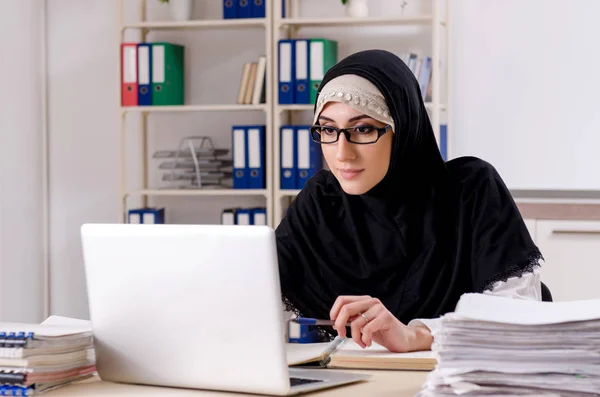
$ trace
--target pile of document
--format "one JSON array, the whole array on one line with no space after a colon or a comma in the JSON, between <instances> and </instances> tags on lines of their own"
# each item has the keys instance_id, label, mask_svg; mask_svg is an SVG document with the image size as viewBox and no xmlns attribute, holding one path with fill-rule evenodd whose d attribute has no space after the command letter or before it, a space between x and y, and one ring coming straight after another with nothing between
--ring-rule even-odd
<instances>
[{"instance_id":1,"label":"pile of document","mask_svg":"<svg viewBox=\"0 0 600 397\"><path fill-rule=\"evenodd\" d=\"M71 324L67 325L54 322L52 317L42 324L18 323L0 323L0 395L24 396L42 393L91 376L96 372L92 330L88 324Z\"/></svg>"},{"instance_id":2,"label":"pile of document","mask_svg":"<svg viewBox=\"0 0 600 397\"><path fill-rule=\"evenodd\" d=\"M522 300L481 294L467 294L462 296L454 312L446 315L442 319L443 325L435 335L432 350L438 357L438 363L420 392L419 397L448 396L571 396L575 397L600 396L600 300L560 302L543 302Z\"/></svg>"}]
</instances>

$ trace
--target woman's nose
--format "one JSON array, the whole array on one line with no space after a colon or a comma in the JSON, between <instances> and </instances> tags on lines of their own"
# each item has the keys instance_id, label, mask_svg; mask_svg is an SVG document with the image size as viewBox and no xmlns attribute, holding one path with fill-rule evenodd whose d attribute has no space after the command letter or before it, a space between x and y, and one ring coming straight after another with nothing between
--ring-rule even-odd
<instances>
[{"instance_id":1,"label":"woman's nose","mask_svg":"<svg viewBox=\"0 0 600 397\"><path fill-rule=\"evenodd\" d=\"M337 143L337 148L336 159L341 162L352 160L356 158L356 154L355 149L353 144L347 141L345 134L341 134Z\"/></svg>"}]
</instances>

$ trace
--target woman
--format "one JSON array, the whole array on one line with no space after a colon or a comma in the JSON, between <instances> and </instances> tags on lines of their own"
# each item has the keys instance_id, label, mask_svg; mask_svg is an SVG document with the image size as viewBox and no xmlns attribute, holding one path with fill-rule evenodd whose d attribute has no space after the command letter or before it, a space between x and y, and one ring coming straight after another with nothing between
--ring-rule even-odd
<instances>
[{"instance_id":1,"label":"woman","mask_svg":"<svg viewBox=\"0 0 600 397\"><path fill-rule=\"evenodd\" d=\"M529 299L541 299L538 268L543 257L532 240L507 188L493 167L480 159L469 157L444 162L440 154L416 79L410 69L395 55L381 50L369 50L350 55L328 71L320 86L314 113L313 139L320 143L329 171L323 169L310 179L291 205L276 231L282 292L287 308L298 315L336 320L333 329L323 329L329 335L347 336L345 323L350 322L351 337L364 348L375 342L397 352L429 349L441 315L453 310L462 293L483 292Z\"/></svg>"}]
</instances>

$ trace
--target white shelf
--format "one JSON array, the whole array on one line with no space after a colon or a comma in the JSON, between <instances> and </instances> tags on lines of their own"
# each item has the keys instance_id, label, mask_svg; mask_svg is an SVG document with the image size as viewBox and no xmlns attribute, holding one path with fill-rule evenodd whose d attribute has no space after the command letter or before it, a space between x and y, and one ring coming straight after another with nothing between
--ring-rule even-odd
<instances>
[{"instance_id":1,"label":"white shelf","mask_svg":"<svg viewBox=\"0 0 600 397\"><path fill-rule=\"evenodd\" d=\"M278 27L295 26L311 26L328 27L341 26L374 25L424 25L431 24L434 20L433 16L412 16L408 17L380 17L358 18L288 18L278 20ZM445 24L442 20L441 25Z\"/></svg>"},{"instance_id":2,"label":"white shelf","mask_svg":"<svg viewBox=\"0 0 600 397\"><path fill-rule=\"evenodd\" d=\"M280 113L284 111L311 111L314 109L314 105L310 104L296 104L292 105L277 105L277 109L279 113Z\"/></svg>"},{"instance_id":3,"label":"white shelf","mask_svg":"<svg viewBox=\"0 0 600 397\"><path fill-rule=\"evenodd\" d=\"M262 18L245 18L243 19L233 19L211 20L176 21L152 21L127 24L122 27L123 31L125 29L201 29L224 28L266 27L266 19Z\"/></svg>"},{"instance_id":4,"label":"white shelf","mask_svg":"<svg viewBox=\"0 0 600 397\"><path fill-rule=\"evenodd\" d=\"M302 190L295 190L289 189L291 190L280 190L279 192L280 198L289 197L293 197L297 195Z\"/></svg>"},{"instance_id":5,"label":"white shelf","mask_svg":"<svg viewBox=\"0 0 600 397\"><path fill-rule=\"evenodd\" d=\"M314 105L310 104L295 104L293 105L277 105L277 111L280 113L286 111L314 111ZM431 102L426 102L424 106L428 109L432 109L435 105ZM440 110L446 110L446 104L439 104Z\"/></svg>"},{"instance_id":6,"label":"white shelf","mask_svg":"<svg viewBox=\"0 0 600 397\"><path fill-rule=\"evenodd\" d=\"M253 105L246 105L232 104L230 105L192 105L170 106L130 106L121 107L121 112L148 112L146 113L155 112L194 112L227 111L260 111L258 110L267 111L267 104Z\"/></svg>"},{"instance_id":7,"label":"white shelf","mask_svg":"<svg viewBox=\"0 0 600 397\"><path fill-rule=\"evenodd\" d=\"M149 196L260 196L267 197L267 190L263 189L148 189L144 190L136 190L125 193L128 196L134 195Z\"/></svg>"}]
</instances>

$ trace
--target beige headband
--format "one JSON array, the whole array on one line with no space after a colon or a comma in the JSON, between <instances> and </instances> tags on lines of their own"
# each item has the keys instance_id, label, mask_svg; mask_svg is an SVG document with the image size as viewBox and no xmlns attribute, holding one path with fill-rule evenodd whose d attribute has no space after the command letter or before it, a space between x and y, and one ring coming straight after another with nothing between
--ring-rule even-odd
<instances>
[{"instance_id":1,"label":"beige headband","mask_svg":"<svg viewBox=\"0 0 600 397\"><path fill-rule=\"evenodd\" d=\"M319 116L326 103L331 102L341 102L366 115L385 124L389 124L395 133L394 121L391 116L384 97L374 84L362 77L357 75L348 74L339 76L326 83L319 94L313 124L316 124Z\"/></svg>"}]
</instances>

